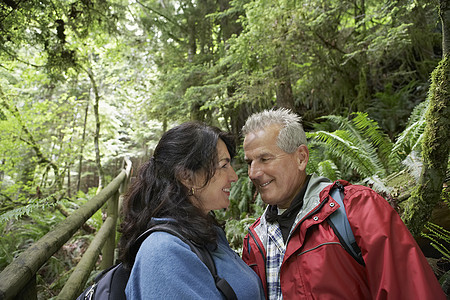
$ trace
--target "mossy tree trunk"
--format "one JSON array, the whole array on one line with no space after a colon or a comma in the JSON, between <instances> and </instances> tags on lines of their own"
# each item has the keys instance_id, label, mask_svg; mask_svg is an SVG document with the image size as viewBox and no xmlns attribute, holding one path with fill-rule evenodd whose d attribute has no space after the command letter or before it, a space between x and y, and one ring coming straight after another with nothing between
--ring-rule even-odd
<instances>
[{"instance_id":1,"label":"mossy tree trunk","mask_svg":"<svg viewBox=\"0 0 450 300\"><path fill-rule=\"evenodd\" d=\"M430 217L433 209L441 199L442 188L448 166L450 143L450 30L450 0L440 0L439 14L442 22L443 40L443 58L432 74L431 79L431 84L429 92L430 104L426 116L426 127L424 132L423 153L423 168L419 183L415 190L414 190L403 215L403 219L413 235L417 237Z\"/></svg>"}]
</instances>

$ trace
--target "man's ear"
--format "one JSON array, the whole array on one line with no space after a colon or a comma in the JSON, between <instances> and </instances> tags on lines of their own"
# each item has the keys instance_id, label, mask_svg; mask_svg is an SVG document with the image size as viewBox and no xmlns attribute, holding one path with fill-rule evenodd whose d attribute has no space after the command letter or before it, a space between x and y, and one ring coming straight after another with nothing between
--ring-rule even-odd
<instances>
[{"instance_id":1,"label":"man's ear","mask_svg":"<svg viewBox=\"0 0 450 300\"><path fill-rule=\"evenodd\" d=\"M300 170L304 171L306 168L307 164L309 160L309 150L307 146L305 145L300 145L297 149L296 151L297 155L296 154L297 159L297 163Z\"/></svg>"}]
</instances>

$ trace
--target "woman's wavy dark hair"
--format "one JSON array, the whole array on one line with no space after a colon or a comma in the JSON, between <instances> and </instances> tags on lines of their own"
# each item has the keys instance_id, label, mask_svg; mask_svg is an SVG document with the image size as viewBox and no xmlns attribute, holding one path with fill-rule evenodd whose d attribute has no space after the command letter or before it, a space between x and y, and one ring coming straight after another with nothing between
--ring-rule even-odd
<instances>
[{"instance_id":1,"label":"woman's wavy dark hair","mask_svg":"<svg viewBox=\"0 0 450 300\"><path fill-rule=\"evenodd\" d=\"M125 196L123 206L123 218L120 230L122 234L119 244L120 259L128 269L134 260L130 252L131 247L138 236L152 226L150 222L152 218L169 218L174 219L183 235L190 240L200 245L215 244L217 236L213 226L218 224L213 214L204 215L201 210L192 204L188 199L189 190L181 183L180 179L187 174L192 176L196 171L205 174L205 186L215 174L218 162L217 143L220 138L225 144L232 159L235 155L235 141L231 135L215 127L198 122L186 122L167 131L161 138L154 152L154 156L147 162L140 167L138 174Z\"/></svg>"}]
</instances>

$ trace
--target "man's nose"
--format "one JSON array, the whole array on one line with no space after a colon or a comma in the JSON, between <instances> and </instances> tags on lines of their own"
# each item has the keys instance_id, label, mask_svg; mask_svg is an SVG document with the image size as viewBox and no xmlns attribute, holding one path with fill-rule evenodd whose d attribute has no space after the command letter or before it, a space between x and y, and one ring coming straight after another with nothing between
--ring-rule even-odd
<instances>
[{"instance_id":1,"label":"man's nose","mask_svg":"<svg viewBox=\"0 0 450 300\"><path fill-rule=\"evenodd\" d=\"M250 179L254 179L260 176L262 173L261 169L252 162L249 166L248 164L248 175Z\"/></svg>"}]
</instances>

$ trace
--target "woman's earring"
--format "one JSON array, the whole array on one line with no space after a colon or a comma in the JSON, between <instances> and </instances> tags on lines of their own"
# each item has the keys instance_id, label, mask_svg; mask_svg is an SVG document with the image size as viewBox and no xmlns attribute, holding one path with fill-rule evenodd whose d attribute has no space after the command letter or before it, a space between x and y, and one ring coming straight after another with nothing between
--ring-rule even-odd
<instances>
[{"instance_id":1,"label":"woman's earring","mask_svg":"<svg viewBox=\"0 0 450 300\"><path fill-rule=\"evenodd\" d=\"M193 186L191 189L191 195L194 195L195 194L195 190Z\"/></svg>"}]
</instances>

